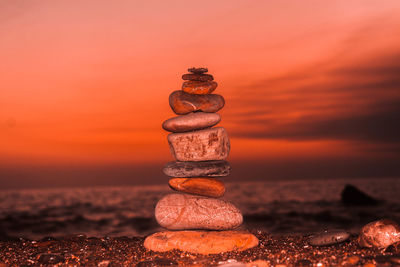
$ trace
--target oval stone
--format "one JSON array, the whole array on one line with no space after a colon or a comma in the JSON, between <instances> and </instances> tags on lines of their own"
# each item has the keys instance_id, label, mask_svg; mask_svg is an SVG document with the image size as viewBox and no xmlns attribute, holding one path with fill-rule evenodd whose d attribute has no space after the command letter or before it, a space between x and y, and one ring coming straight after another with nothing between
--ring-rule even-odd
<instances>
[{"instance_id":1,"label":"oval stone","mask_svg":"<svg viewBox=\"0 0 400 267\"><path fill-rule=\"evenodd\" d=\"M370 247L385 248L395 243L400 241L400 229L399 225L395 222L391 220L387 219L375 221L366 225L361 229L358 240L360 246L365 247Z\"/></svg>"},{"instance_id":2,"label":"oval stone","mask_svg":"<svg viewBox=\"0 0 400 267\"><path fill-rule=\"evenodd\" d=\"M202 129L214 126L220 122L221 118L220 114L214 113L196 112L171 118L163 122L162 126L164 130L172 132L184 132Z\"/></svg>"},{"instance_id":3,"label":"oval stone","mask_svg":"<svg viewBox=\"0 0 400 267\"><path fill-rule=\"evenodd\" d=\"M241 212L232 204L223 200L219 199L205 197L186 194L168 194L158 202L155 209L155 217L160 226L172 230L206 229L209 230L228 230L236 228L242 224L243 218Z\"/></svg>"},{"instance_id":4,"label":"oval stone","mask_svg":"<svg viewBox=\"0 0 400 267\"><path fill-rule=\"evenodd\" d=\"M183 83L182 88L183 91L190 94L194 94L201 95L210 94L217 88L218 84L214 81L187 81Z\"/></svg>"},{"instance_id":5,"label":"oval stone","mask_svg":"<svg viewBox=\"0 0 400 267\"><path fill-rule=\"evenodd\" d=\"M197 162L181 161L175 161L169 162L164 166L163 171L165 175L172 177L221 177L228 176L230 172L231 168L230 164L226 161L221 160L219 161L201 161Z\"/></svg>"},{"instance_id":6,"label":"oval stone","mask_svg":"<svg viewBox=\"0 0 400 267\"><path fill-rule=\"evenodd\" d=\"M224 128L220 127L217 127L208 129L184 133L177 133L169 134L167 138L172 155L179 161L197 161L220 160L225 160L228 156L230 149L230 142L227 134Z\"/></svg>"},{"instance_id":7,"label":"oval stone","mask_svg":"<svg viewBox=\"0 0 400 267\"><path fill-rule=\"evenodd\" d=\"M210 178L174 178L169 180L169 184L172 189L182 192L186 193L218 198L223 196L225 192L225 187L223 182L219 180Z\"/></svg>"},{"instance_id":8,"label":"oval stone","mask_svg":"<svg viewBox=\"0 0 400 267\"><path fill-rule=\"evenodd\" d=\"M347 240L349 238L350 234L344 230L329 230L314 235L310 237L309 241L309 245L310 244L314 246L324 246L331 245L343 242Z\"/></svg>"},{"instance_id":9,"label":"oval stone","mask_svg":"<svg viewBox=\"0 0 400 267\"><path fill-rule=\"evenodd\" d=\"M184 80L201 81L212 81L214 79L212 75L208 74L200 74L188 73L190 74L186 74L182 75L182 79Z\"/></svg>"},{"instance_id":10,"label":"oval stone","mask_svg":"<svg viewBox=\"0 0 400 267\"><path fill-rule=\"evenodd\" d=\"M222 109L225 103L224 99L221 95L215 94L198 95L186 93L182 90L178 90L170 94L169 98L169 102L170 106L175 113L179 115L183 115L192 112L196 111L211 112L209 113L220 111L218 110Z\"/></svg>"},{"instance_id":11,"label":"oval stone","mask_svg":"<svg viewBox=\"0 0 400 267\"><path fill-rule=\"evenodd\" d=\"M247 232L239 231L165 231L161 232L155 233L145 238L144 245L146 249L158 252L164 252L176 249L187 252L206 255L211 254L217 254L230 251L243 251L249 249L258 245L259 241L255 236Z\"/></svg>"}]
</instances>

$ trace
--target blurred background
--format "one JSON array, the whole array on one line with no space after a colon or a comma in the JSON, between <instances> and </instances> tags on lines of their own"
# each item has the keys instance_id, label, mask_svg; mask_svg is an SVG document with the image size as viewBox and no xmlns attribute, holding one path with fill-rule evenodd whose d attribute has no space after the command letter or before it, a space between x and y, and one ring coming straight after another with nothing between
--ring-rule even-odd
<instances>
[{"instance_id":1,"label":"blurred background","mask_svg":"<svg viewBox=\"0 0 400 267\"><path fill-rule=\"evenodd\" d=\"M22 235L34 237L57 233L59 224L89 225L93 235L143 233L147 230L102 230L104 225L115 223L115 211L126 205L127 211L125 225L149 225L154 203L167 191L167 178L161 171L164 164L172 160L166 139L167 133L160 128L163 121L174 116L168 104L168 94L181 88L181 76L190 67L207 67L219 85L215 92L224 96L227 105L219 112L223 117L220 125L227 129L232 147L229 159L233 169L231 175L225 179L228 185L227 198L235 199L239 196L249 196L247 200L237 201L248 213L271 214L272 201L312 201L312 211L316 210L315 201L325 200L336 201L344 184L351 182L377 197L394 201L399 184L400 164L400 1L326 1L117 1L46 1L3 0L0 4L0 155L1 221L3 236ZM150 198L148 192L155 192L139 217L134 207L141 193ZM249 183L247 195L234 190L236 183ZM43 221L57 222L36 230ZM395 206L388 214L400 213L400 206ZM262 203L270 203L261 211L255 212ZM89 224L103 219L103 226ZM257 200L256 188L264 188ZM90 230L76 227L71 232ZM259 197L269 192L266 200ZM88 209L92 209L92 217L88 217ZM292 212L300 207L290 206ZM261 215L257 222L267 219Z\"/></svg>"}]
</instances>

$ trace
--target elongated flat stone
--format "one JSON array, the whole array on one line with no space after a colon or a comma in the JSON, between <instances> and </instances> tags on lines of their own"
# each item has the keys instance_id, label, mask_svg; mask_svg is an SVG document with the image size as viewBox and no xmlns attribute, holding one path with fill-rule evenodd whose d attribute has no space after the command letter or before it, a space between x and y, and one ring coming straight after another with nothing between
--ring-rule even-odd
<instances>
[{"instance_id":1,"label":"elongated flat stone","mask_svg":"<svg viewBox=\"0 0 400 267\"><path fill-rule=\"evenodd\" d=\"M169 180L169 184L172 189L182 192L186 193L218 198L223 196L225 192L225 187L223 182L219 180L211 178L174 178Z\"/></svg>"},{"instance_id":2,"label":"elongated flat stone","mask_svg":"<svg viewBox=\"0 0 400 267\"><path fill-rule=\"evenodd\" d=\"M330 230L318 233L314 235L309 238L309 243L314 246L323 246L332 245L346 241L349 237L350 235L347 231L338 229L336 230Z\"/></svg>"},{"instance_id":3,"label":"elongated flat stone","mask_svg":"<svg viewBox=\"0 0 400 267\"><path fill-rule=\"evenodd\" d=\"M208 129L184 133L174 133L168 135L168 141L172 155L179 161L197 161L220 160L225 160L228 156L230 149L230 144L228 136L224 128L220 127L217 127Z\"/></svg>"},{"instance_id":4,"label":"elongated flat stone","mask_svg":"<svg viewBox=\"0 0 400 267\"><path fill-rule=\"evenodd\" d=\"M169 97L169 103L172 109L176 114L181 115L187 114L191 112L197 111L210 112L216 112L223 108L225 102L224 98L220 95L216 94L212 94L198 95L186 93L183 90L173 91Z\"/></svg>"},{"instance_id":5,"label":"elongated flat stone","mask_svg":"<svg viewBox=\"0 0 400 267\"><path fill-rule=\"evenodd\" d=\"M153 234L145 239L144 244L146 249L158 252L164 252L176 249L183 251L194 253L203 254L203 255L214 254L231 251L243 251L249 249L258 245L259 241L255 236L247 232L239 231L164 231Z\"/></svg>"},{"instance_id":6,"label":"elongated flat stone","mask_svg":"<svg viewBox=\"0 0 400 267\"><path fill-rule=\"evenodd\" d=\"M170 230L185 230L194 229L217 230L230 230L236 228L242 224L243 220L241 212L232 204L220 199L184 194L169 194L162 198L157 204L155 210L155 216L159 225Z\"/></svg>"},{"instance_id":7,"label":"elongated flat stone","mask_svg":"<svg viewBox=\"0 0 400 267\"><path fill-rule=\"evenodd\" d=\"M164 166L163 171L165 175L172 177L221 177L228 176L230 172L231 168L230 164L227 161L220 160L216 161L201 161L197 162L181 161L175 161L169 162Z\"/></svg>"},{"instance_id":8,"label":"elongated flat stone","mask_svg":"<svg viewBox=\"0 0 400 267\"><path fill-rule=\"evenodd\" d=\"M215 113L195 112L197 113L192 113L185 115L178 116L167 120L162 124L163 129L167 131L178 133L176 132L184 132L203 129L206 128L211 127L219 123L221 119L221 117L219 114Z\"/></svg>"}]
</instances>

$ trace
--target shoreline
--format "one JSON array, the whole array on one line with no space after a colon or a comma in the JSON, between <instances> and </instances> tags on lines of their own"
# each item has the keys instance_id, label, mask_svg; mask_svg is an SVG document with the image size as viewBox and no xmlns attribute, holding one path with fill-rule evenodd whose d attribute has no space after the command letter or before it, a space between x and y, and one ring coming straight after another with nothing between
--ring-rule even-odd
<instances>
[{"instance_id":1,"label":"shoreline","mask_svg":"<svg viewBox=\"0 0 400 267\"><path fill-rule=\"evenodd\" d=\"M308 236L293 233L288 235L273 235L260 231L249 231L261 241L257 247L242 252L230 252L208 255L194 254L175 250L168 252L154 252L146 250L143 245L144 237L108 237L100 238L81 235L66 236L61 238L53 238L49 237L38 241L22 239L14 240L0 240L0 266L34 266L43 265L74 266L189 266L216 266L221 264L246 263L261 261L264 265L258 266L276 266L280 264L288 266L332 266L336 265L357 266L391 266L400 263L400 248L391 246L385 250L369 248L361 248L357 242L357 236L353 235L346 241L339 244L327 246L312 246L307 242Z\"/></svg>"}]
</instances>

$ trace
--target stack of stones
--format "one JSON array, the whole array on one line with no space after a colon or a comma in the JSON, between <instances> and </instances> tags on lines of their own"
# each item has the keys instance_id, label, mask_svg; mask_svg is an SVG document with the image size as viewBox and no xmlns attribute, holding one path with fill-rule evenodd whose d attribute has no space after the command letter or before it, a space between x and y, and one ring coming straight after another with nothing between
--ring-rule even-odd
<instances>
[{"instance_id":1,"label":"stack of stones","mask_svg":"<svg viewBox=\"0 0 400 267\"><path fill-rule=\"evenodd\" d=\"M216 89L217 84L206 68L189 68L189 73L182 76L184 82L181 90L172 92L169 98L169 103L173 111L179 116L168 119L162 125L165 130L171 132L168 136L168 141L172 155L175 157L176 161L167 163L163 170L166 175L172 177L169 181L170 187L180 193L168 194L157 203L155 211L155 217L160 226L173 231L165 231L156 233L146 238L144 245L148 249L161 252L177 249L184 251L203 254L212 254L235 250L244 250L258 245L258 239L253 235L244 231L232 231L242 224L243 218L241 213L233 204L221 199L225 192L225 187L222 181L216 178L229 175L231 167L226 160L230 150L230 142L226 130L221 127L212 127L220 122L221 116L216 112L223 108L225 102L223 96L211 93Z\"/></svg>"}]
</instances>

